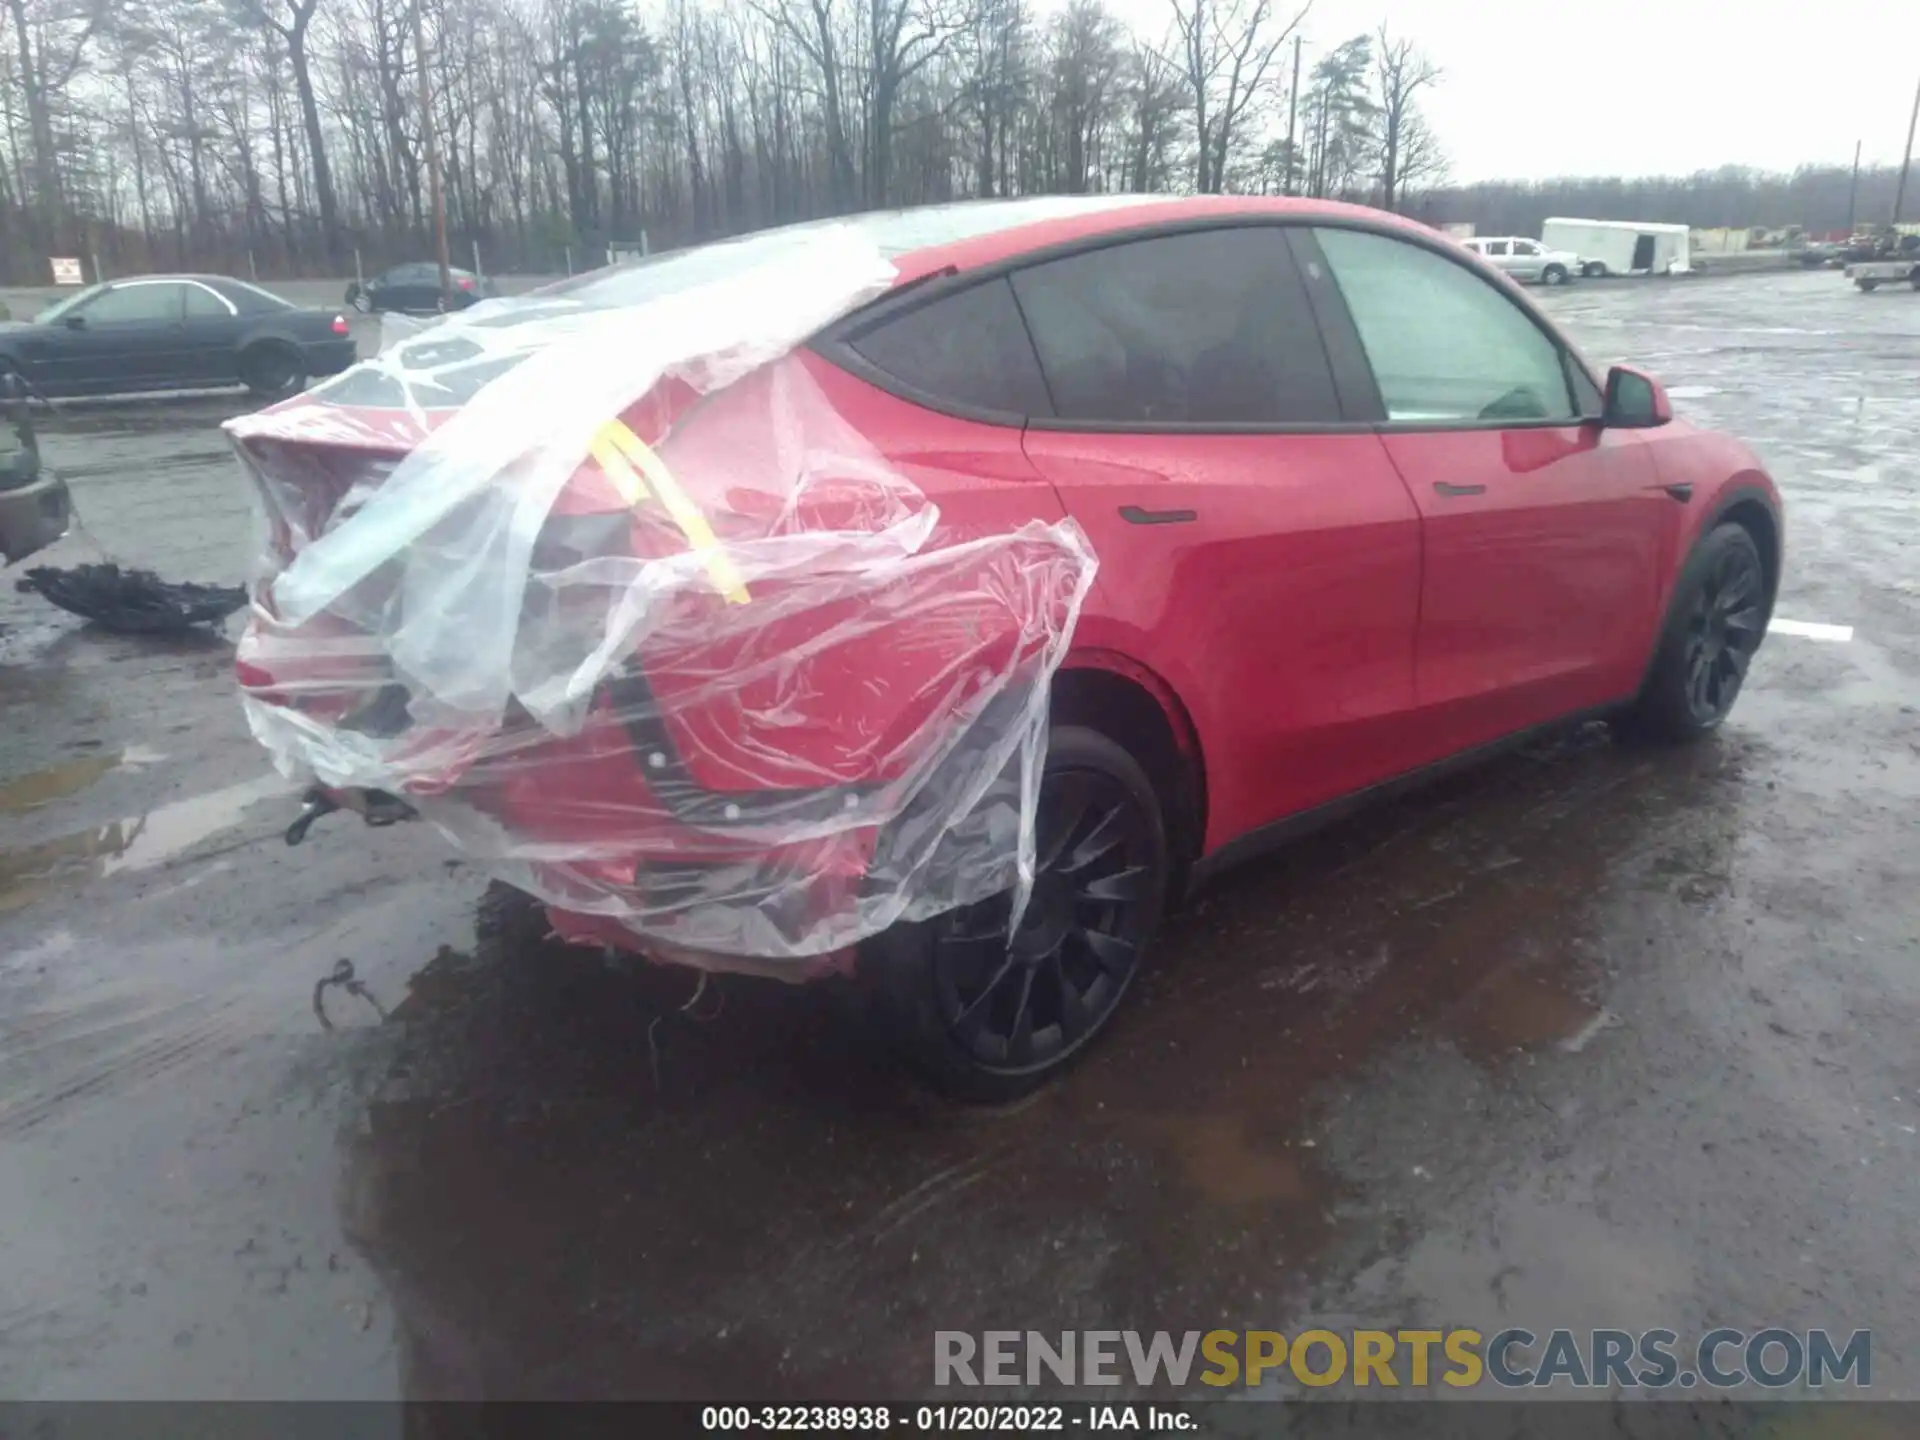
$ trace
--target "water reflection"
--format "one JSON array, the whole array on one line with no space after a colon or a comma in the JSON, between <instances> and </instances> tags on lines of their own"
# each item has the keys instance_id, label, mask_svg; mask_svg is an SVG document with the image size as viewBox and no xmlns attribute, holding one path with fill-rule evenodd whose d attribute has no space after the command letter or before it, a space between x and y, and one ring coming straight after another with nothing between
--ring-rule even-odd
<instances>
[{"instance_id":1,"label":"water reflection","mask_svg":"<svg viewBox=\"0 0 1920 1440\"><path fill-rule=\"evenodd\" d=\"M934 1329L1174 1327L1281 1323L1352 1223L1354 1192L1377 1181L1332 1162L1349 1100L1402 1051L1438 1043L1484 1068L1492 1085L1516 1084L1515 1056L1582 1051L1613 1024L1594 940L1675 842L1717 865L1736 834L1741 745L1731 738L1684 754L1641 755L1591 733L1457 780L1232 878L1177 919L1166 953L1118 1032L1065 1080L1012 1111L960 1111L932 1100L850 1037L828 991L735 983L714 1023L662 1022L657 1083L648 1028L687 998L688 980L545 942L540 917L490 901L472 951L445 951L418 974L392 1022L393 1063L347 1142L347 1227L388 1283L402 1323L409 1393L419 1397L758 1397L802 1400L926 1392Z\"/></svg>"}]
</instances>

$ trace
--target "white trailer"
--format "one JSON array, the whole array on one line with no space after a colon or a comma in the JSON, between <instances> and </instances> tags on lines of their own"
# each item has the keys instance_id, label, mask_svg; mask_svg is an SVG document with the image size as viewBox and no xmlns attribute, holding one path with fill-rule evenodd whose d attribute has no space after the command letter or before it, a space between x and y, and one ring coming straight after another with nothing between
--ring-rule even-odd
<instances>
[{"instance_id":1,"label":"white trailer","mask_svg":"<svg viewBox=\"0 0 1920 1440\"><path fill-rule=\"evenodd\" d=\"M1582 274L1589 276L1643 274L1684 274L1691 269L1689 226L1662 223L1560 218L1548 218L1542 226L1542 242L1551 248L1573 252L1582 258Z\"/></svg>"}]
</instances>

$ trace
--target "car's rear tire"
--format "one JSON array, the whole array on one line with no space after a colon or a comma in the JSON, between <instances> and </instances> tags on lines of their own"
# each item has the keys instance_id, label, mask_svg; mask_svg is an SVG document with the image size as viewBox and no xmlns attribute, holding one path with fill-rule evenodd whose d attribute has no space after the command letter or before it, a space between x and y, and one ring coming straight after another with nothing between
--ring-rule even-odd
<instances>
[{"instance_id":1,"label":"car's rear tire","mask_svg":"<svg viewBox=\"0 0 1920 1440\"><path fill-rule=\"evenodd\" d=\"M304 361L298 351L291 346L275 341L263 341L248 347L239 357L238 374L243 384L255 394L265 398L278 398L297 392L306 380Z\"/></svg>"},{"instance_id":2,"label":"car's rear tire","mask_svg":"<svg viewBox=\"0 0 1920 1440\"><path fill-rule=\"evenodd\" d=\"M1139 971L1166 907L1173 865L1160 799L1141 763L1117 743L1091 729L1061 725L1051 731L1036 820L1036 881L1020 930L1008 937L1009 896L999 896L925 921L897 926L862 946L858 971L882 1038L939 1090L952 1098L972 1103L1005 1103L1035 1089L1071 1064L1109 1023Z\"/></svg>"},{"instance_id":3,"label":"car's rear tire","mask_svg":"<svg viewBox=\"0 0 1920 1440\"><path fill-rule=\"evenodd\" d=\"M1582 269L1583 278L1604 278L1607 274L1607 267L1604 262L1596 261L1584 262Z\"/></svg>"},{"instance_id":4,"label":"car's rear tire","mask_svg":"<svg viewBox=\"0 0 1920 1440\"><path fill-rule=\"evenodd\" d=\"M1548 286L1558 286L1564 284L1568 278L1568 270L1563 266L1556 263L1547 265L1542 272L1542 282Z\"/></svg>"},{"instance_id":5,"label":"car's rear tire","mask_svg":"<svg viewBox=\"0 0 1920 1440\"><path fill-rule=\"evenodd\" d=\"M1764 566L1751 533L1735 522L1720 523L1694 547L1679 577L1651 667L1638 697L1619 722L1624 730L1636 736L1668 742L1692 740L1718 727L1732 708L1764 632L1768 610Z\"/></svg>"},{"instance_id":6,"label":"car's rear tire","mask_svg":"<svg viewBox=\"0 0 1920 1440\"><path fill-rule=\"evenodd\" d=\"M1870 293L1878 288L1878 281L1871 279L1860 279L1855 282L1858 289L1863 292Z\"/></svg>"}]
</instances>

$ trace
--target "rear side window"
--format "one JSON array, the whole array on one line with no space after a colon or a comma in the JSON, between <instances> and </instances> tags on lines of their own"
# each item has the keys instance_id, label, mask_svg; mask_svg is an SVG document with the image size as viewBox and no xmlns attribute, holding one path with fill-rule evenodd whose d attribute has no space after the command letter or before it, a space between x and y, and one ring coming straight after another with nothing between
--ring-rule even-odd
<instances>
[{"instance_id":1,"label":"rear side window","mask_svg":"<svg viewBox=\"0 0 1920 1440\"><path fill-rule=\"evenodd\" d=\"M1039 366L1008 282L1000 279L972 287L884 321L849 342L855 353L883 372L931 398L970 408L1026 416L1052 414Z\"/></svg>"},{"instance_id":2,"label":"rear side window","mask_svg":"<svg viewBox=\"0 0 1920 1440\"><path fill-rule=\"evenodd\" d=\"M1126 242L1017 271L1011 281L1029 326L1059 419L1066 421L1146 425L1332 423L1342 418L1325 352L1284 234L1274 226L1200 231Z\"/></svg>"},{"instance_id":3,"label":"rear side window","mask_svg":"<svg viewBox=\"0 0 1920 1440\"><path fill-rule=\"evenodd\" d=\"M216 295L197 285L189 285L184 288L185 313L188 319L226 319L233 313Z\"/></svg>"},{"instance_id":4,"label":"rear side window","mask_svg":"<svg viewBox=\"0 0 1920 1440\"><path fill-rule=\"evenodd\" d=\"M1353 230L1319 229L1315 235L1350 312L1374 374L1390 421L1405 423L1572 421L1576 414L1559 346L1503 291L1465 267L1411 242Z\"/></svg>"}]
</instances>

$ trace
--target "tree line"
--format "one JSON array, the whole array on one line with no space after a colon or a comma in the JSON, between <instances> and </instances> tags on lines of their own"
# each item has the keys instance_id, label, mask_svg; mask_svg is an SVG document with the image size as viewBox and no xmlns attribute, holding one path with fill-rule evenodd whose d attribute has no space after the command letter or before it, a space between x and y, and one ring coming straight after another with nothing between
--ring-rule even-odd
<instances>
[{"instance_id":1,"label":"tree line","mask_svg":"<svg viewBox=\"0 0 1920 1440\"><path fill-rule=\"evenodd\" d=\"M1684 177L1558 179L1540 182L1496 182L1444 189L1422 198L1422 218L1472 221L1480 233L1539 235L1541 222L1551 216L1627 219L1686 224L1696 228L1758 228L1781 230L1796 226L1817 234L1890 221L1900 172L1894 165L1863 168L1855 179L1850 166L1809 165L1781 175L1733 165ZM1904 200L1904 219L1920 217L1920 191L1910 180Z\"/></svg>"},{"instance_id":2,"label":"tree line","mask_svg":"<svg viewBox=\"0 0 1920 1440\"><path fill-rule=\"evenodd\" d=\"M426 141L437 142L454 263L479 250L486 269L550 271L599 263L610 243L645 240L656 250L769 225L875 207L1049 192L1183 190L1330 195L1492 229L1537 230L1529 216L1583 207L1550 186L1441 190L1447 162L1420 104L1442 75L1417 44L1386 27L1330 45L1308 35L1301 0L1164 0L1163 24L1131 28L1100 0L651 0L645 12L622 0L0 0L0 279L44 284L49 255L96 256L108 274L188 267L265 276L339 273L433 255ZM1780 177L1750 177L1747 198L1792 190Z\"/></svg>"},{"instance_id":3,"label":"tree line","mask_svg":"<svg viewBox=\"0 0 1920 1440\"><path fill-rule=\"evenodd\" d=\"M625 0L47 0L0 0L0 250L7 279L44 282L48 254L98 255L107 272L191 266L266 274L339 273L356 248L367 266L431 255L426 125L438 145L455 263L477 242L489 269L557 269L644 234L654 248L857 209L985 196L1120 190L1296 190L1394 203L1440 176L1442 159L1418 105L1439 74L1411 40L1382 29L1320 52L1296 75L1299 0L1168 0L1161 30L1133 30L1096 0L658 0L644 13Z\"/></svg>"}]
</instances>

